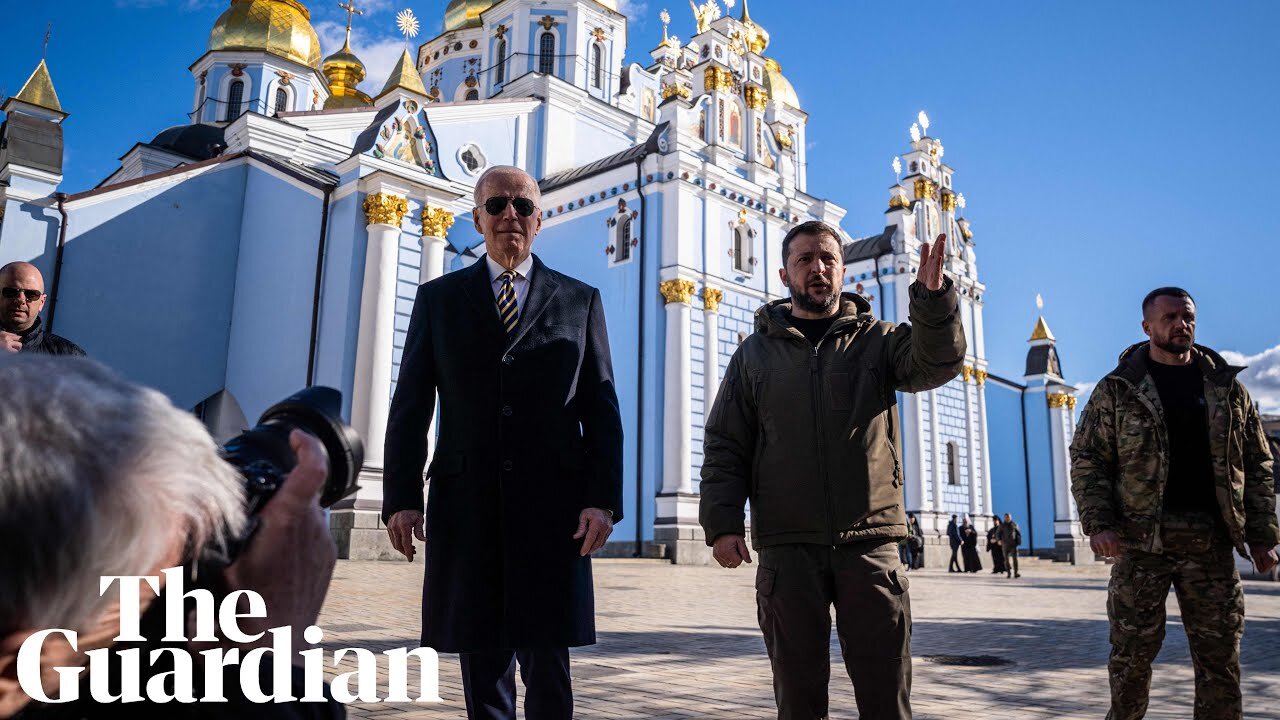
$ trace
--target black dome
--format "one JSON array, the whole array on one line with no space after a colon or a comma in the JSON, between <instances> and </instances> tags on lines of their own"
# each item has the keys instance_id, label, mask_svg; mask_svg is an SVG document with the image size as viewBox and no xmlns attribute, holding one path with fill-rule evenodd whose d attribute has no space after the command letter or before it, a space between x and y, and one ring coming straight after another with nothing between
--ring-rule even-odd
<instances>
[{"instance_id":1,"label":"black dome","mask_svg":"<svg viewBox=\"0 0 1280 720\"><path fill-rule=\"evenodd\" d=\"M206 160L217 156L226 146L223 128L205 124L192 124L171 127L159 133L149 144L200 160Z\"/></svg>"}]
</instances>

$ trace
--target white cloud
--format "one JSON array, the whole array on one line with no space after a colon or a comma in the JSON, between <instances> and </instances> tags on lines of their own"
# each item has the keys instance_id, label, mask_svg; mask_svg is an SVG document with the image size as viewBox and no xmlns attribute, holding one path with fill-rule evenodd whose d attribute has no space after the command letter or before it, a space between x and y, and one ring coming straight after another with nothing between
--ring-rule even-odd
<instances>
[{"instance_id":1,"label":"white cloud","mask_svg":"<svg viewBox=\"0 0 1280 720\"><path fill-rule=\"evenodd\" d=\"M631 20L641 20L646 14L648 10L648 3L638 0L619 0L618 5L619 12L625 15Z\"/></svg>"},{"instance_id":2,"label":"white cloud","mask_svg":"<svg viewBox=\"0 0 1280 720\"><path fill-rule=\"evenodd\" d=\"M372 37L358 27L353 27L351 42L353 52L366 66L366 78L358 87L363 91L372 95L381 90L395 65L400 58L405 47L404 39L397 37ZM341 48L345 35L345 22L323 21L313 25L320 39L325 57Z\"/></svg>"},{"instance_id":3,"label":"white cloud","mask_svg":"<svg viewBox=\"0 0 1280 720\"><path fill-rule=\"evenodd\" d=\"M1250 357L1234 351L1221 351L1221 355L1232 365L1248 366L1238 377L1247 388L1255 401L1259 403L1264 414L1280 413L1280 344Z\"/></svg>"}]
</instances>

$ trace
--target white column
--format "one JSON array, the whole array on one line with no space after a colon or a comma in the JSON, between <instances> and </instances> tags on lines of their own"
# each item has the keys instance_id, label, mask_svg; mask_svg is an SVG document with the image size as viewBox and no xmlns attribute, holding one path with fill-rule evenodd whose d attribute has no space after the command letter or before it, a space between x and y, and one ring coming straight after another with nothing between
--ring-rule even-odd
<instances>
[{"instance_id":1,"label":"white column","mask_svg":"<svg viewBox=\"0 0 1280 720\"><path fill-rule=\"evenodd\" d=\"M691 385L690 304L695 284L690 280L676 279L660 283L660 289L666 302L666 336L664 386L664 417L663 446L664 464L662 494L692 493L691 472Z\"/></svg>"},{"instance_id":2,"label":"white column","mask_svg":"<svg viewBox=\"0 0 1280 720\"><path fill-rule=\"evenodd\" d=\"M406 198L384 193L367 196L364 206L368 222L368 238L362 294L352 406L352 423L365 442L365 467L380 473L383 466L383 446L390 399L398 257L400 238L400 224L407 210Z\"/></svg>"},{"instance_id":3,"label":"white column","mask_svg":"<svg viewBox=\"0 0 1280 720\"><path fill-rule=\"evenodd\" d=\"M441 208L424 206L421 213L422 235L421 242L420 283L424 284L444 275L444 254L447 244L445 237L454 220L453 214ZM428 432L428 450L426 460L428 467L433 460L436 443L439 412L433 412Z\"/></svg>"},{"instance_id":4,"label":"white column","mask_svg":"<svg viewBox=\"0 0 1280 720\"><path fill-rule=\"evenodd\" d=\"M703 411L704 425L714 403L720 382L719 370L718 329L718 308L723 296L723 291L706 285L703 292L704 306L704 407Z\"/></svg>"},{"instance_id":5,"label":"white column","mask_svg":"<svg viewBox=\"0 0 1280 720\"><path fill-rule=\"evenodd\" d=\"M1055 536L1076 535L1073 527L1074 503L1070 488L1070 470L1069 449L1067 445L1067 403L1069 396L1064 393L1051 393L1047 395L1051 441L1051 465L1053 474L1055 505Z\"/></svg>"},{"instance_id":6,"label":"white column","mask_svg":"<svg viewBox=\"0 0 1280 720\"><path fill-rule=\"evenodd\" d=\"M941 468L942 463L939 418L938 389L928 391L930 414L931 441L929 447L934 499L933 510L939 513L945 513L943 490L943 482Z\"/></svg>"},{"instance_id":7,"label":"white column","mask_svg":"<svg viewBox=\"0 0 1280 720\"><path fill-rule=\"evenodd\" d=\"M444 253L447 246L446 235L454 220L453 215L442 208L428 207L423 209L421 216L423 232L421 240L422 250L422 257L420 265L420 283L424 283L442 276L444 272Z\"/></svg>"},{"instance_id":8,"label":"white column","mask_svg":"<svg viewBox=\"0 0 1280 720\"><path fill-rule=\"evenodd\" d=\"M974 401L971 394L971 381L973 374L973 368L965 366L962 373L963 380L965 424L966 430L966 450L968 466L968 482L970 514L974 524L978 525L978 519L985 516L981 491L983 478L986 474L985 465L979 472L978 459L978 441L973 412Z\"/></svg>"},{"instance_id":9,"label":"white column","mask_svg":"<svg viewBox=\"0 0 1280 720\"><path fill-rule=\"evenodd\" d=\"M992 495L992 477L985 398L985 383L988 373L982 369L976 369L975 373L977 385L976 391L977 397L979 420L978 428L979 438L980 459L983 469L983 490L986 506L986 515L992 515L997 512Z\"/></svg>"}]
</instances>

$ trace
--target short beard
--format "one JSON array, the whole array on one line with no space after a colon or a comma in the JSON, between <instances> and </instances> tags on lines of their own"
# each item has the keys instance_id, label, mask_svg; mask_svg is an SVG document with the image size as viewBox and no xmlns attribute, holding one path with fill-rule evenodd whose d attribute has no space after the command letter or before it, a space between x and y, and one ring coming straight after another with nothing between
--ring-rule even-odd
<instances>
[{"instance_id":1,"label":"short beard","mask_svg":"<svg viewBox=\"0 0 1280 720\"><path fill-rule=\"evenodd\" d=\"M822 314L829 312L837 303L840 297L839 293L833 291L824 302L815 301L806 291L806 286L802 286L798 289L793 286L789 286L792 299L794 305L807 312Z\"/></svg>"},{"instance_id":2,"label":"short beard","mask_svg":"<svg viewBox=\"0 0 1280 720\"><path fill-rule=\"evenodd\" d=\"M1179 355L1190 351L1194 343L1194 339L1168 340L1161 342L1152 341L1154 345L1163 351L1175 355Z\"/></svg>"}]
</instances>

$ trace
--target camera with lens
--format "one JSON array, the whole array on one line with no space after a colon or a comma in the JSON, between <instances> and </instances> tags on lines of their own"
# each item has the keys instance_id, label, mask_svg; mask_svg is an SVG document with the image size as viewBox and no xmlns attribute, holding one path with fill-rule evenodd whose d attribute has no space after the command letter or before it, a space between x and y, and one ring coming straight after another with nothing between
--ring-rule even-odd
<instances>
[{"instance_id":1,"label":"camera with lens","mask_svg":"<svg viewBox=\"0 0 1280 720\"><path fill-rule=\"evenodd\" d=\"M296 428L317 437L327 451L329 466L319 502L322 507L328 508L359 490L356 482L363 460L363 442L355 430L343 423L341 413L342 395L337 389L315 385L302 390L267 409L253 428L227 441L221 449L222 458L239 471L245 482L247 510L251 522L240 538L231 538L224 547L208 547L201 549L198 563L207 568L222 568L233 562L254 533L257 514L283 484L298 461L289 444L290 433Z\"/></svg>"}]
</instances>

